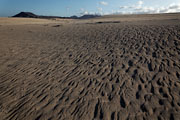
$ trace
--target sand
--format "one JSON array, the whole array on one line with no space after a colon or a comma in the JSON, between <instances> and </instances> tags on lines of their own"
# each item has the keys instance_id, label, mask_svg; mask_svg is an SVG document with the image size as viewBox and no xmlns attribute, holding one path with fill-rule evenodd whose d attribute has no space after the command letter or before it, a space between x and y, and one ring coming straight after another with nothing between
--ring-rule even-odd
<instances>
[{"instance_id":1,"label":"sand","mask_svg":"<svg viewBox=\"0 0 180 120\"><path fill-rule=\"evenodd\" d=\"M0 18L0 118L3 120L93 120L153 120L180 120L180 18L180 14L163 14L161 15L107 16L100 18L85 20L55 20L33 19L11 18Z\"/></svg>"}]
</instances>

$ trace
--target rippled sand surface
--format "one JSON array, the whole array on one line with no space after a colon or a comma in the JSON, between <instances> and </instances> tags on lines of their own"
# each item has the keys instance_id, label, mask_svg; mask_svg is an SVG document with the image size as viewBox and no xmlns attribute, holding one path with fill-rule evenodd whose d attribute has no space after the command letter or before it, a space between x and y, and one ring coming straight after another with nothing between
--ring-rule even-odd
<instances>
[{"instance_id":1,"label":"rippled sand surface","mask_svg":"<svg viewBox=\"0 0 180 120\"><path fill-rule=\"evenodd\" d=\"M107 16L100 18L85 20L56 20L34 19L10 18L0 18L0 118L4 120L70 120L136 120L153 120L180 120L180 19L179 14L165 14L163 15L145 15L123 16Z\"/></svg>"}]
</instances>

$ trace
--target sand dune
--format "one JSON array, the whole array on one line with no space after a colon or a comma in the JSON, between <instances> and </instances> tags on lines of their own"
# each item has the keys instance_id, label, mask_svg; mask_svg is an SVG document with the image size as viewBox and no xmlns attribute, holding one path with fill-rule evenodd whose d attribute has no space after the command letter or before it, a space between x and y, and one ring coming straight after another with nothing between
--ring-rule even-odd
<instances>
[{"instance_id":1,"label":"sand dune","mask_svg":"<svg viewBox=\"0 0 180 120\"><path fill-rule=\"evenodd\" d=\"M38 22L31 22L37 19L20 19L4 18L6 23L2 22L2 17L0 21L0 114L0 118L4 120L16 119L19 120L55 120L59 119L64 120L97 120L101 119L106 120L145 120L176 120L180 119L180 20L175 18L180 14L175 14L165 20L159 18L155 16L156 20L136 20L122 21L118 18L111 16L111 19L102 18L86 20L74 20L62 22L61 20L38 20Z\"/></svg>"}]
</instances>

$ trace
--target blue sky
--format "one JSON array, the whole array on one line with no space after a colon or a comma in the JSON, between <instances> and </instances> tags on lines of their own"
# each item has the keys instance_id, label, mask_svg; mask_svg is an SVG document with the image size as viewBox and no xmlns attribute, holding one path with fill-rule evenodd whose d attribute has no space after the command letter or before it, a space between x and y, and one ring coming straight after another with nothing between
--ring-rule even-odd
<instances>
[{"instance_id":1,"label":"blue sky","mask_svg":"<svg viewBox=\"0 0 180 120\"><path fill-rule=\"evenodd\" d=\"M180 0L128 0L0 0L0 16L5 17L14 15L22 11L28 12L32 12L36 14L43 15L66 16L78 15L89 14L123 14L144 13L161 13L176 12L180 12Z\"/></svg>"}]
</instances>

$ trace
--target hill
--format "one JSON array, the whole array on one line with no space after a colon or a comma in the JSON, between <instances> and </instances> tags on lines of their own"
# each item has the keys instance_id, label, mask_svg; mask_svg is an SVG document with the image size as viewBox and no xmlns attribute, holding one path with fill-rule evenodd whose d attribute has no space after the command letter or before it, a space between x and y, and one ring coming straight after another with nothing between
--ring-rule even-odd
<instances>
[{"instance_id":1,"label":"hill","mask_svg":"<svg viewBox=\"0 0 180 120\"><path fill-rule=\"evenodd\" d=\"M29 12L21 12L11 17L16 17L31 18L47 18L45 19L54 18L71 19L88 19L97 17L101 17L98 15L91 15L89 14L78 17L76 16L67 17L53 16L47 16L37 15L33 13Z\"/></svg>"}]
</instances>

